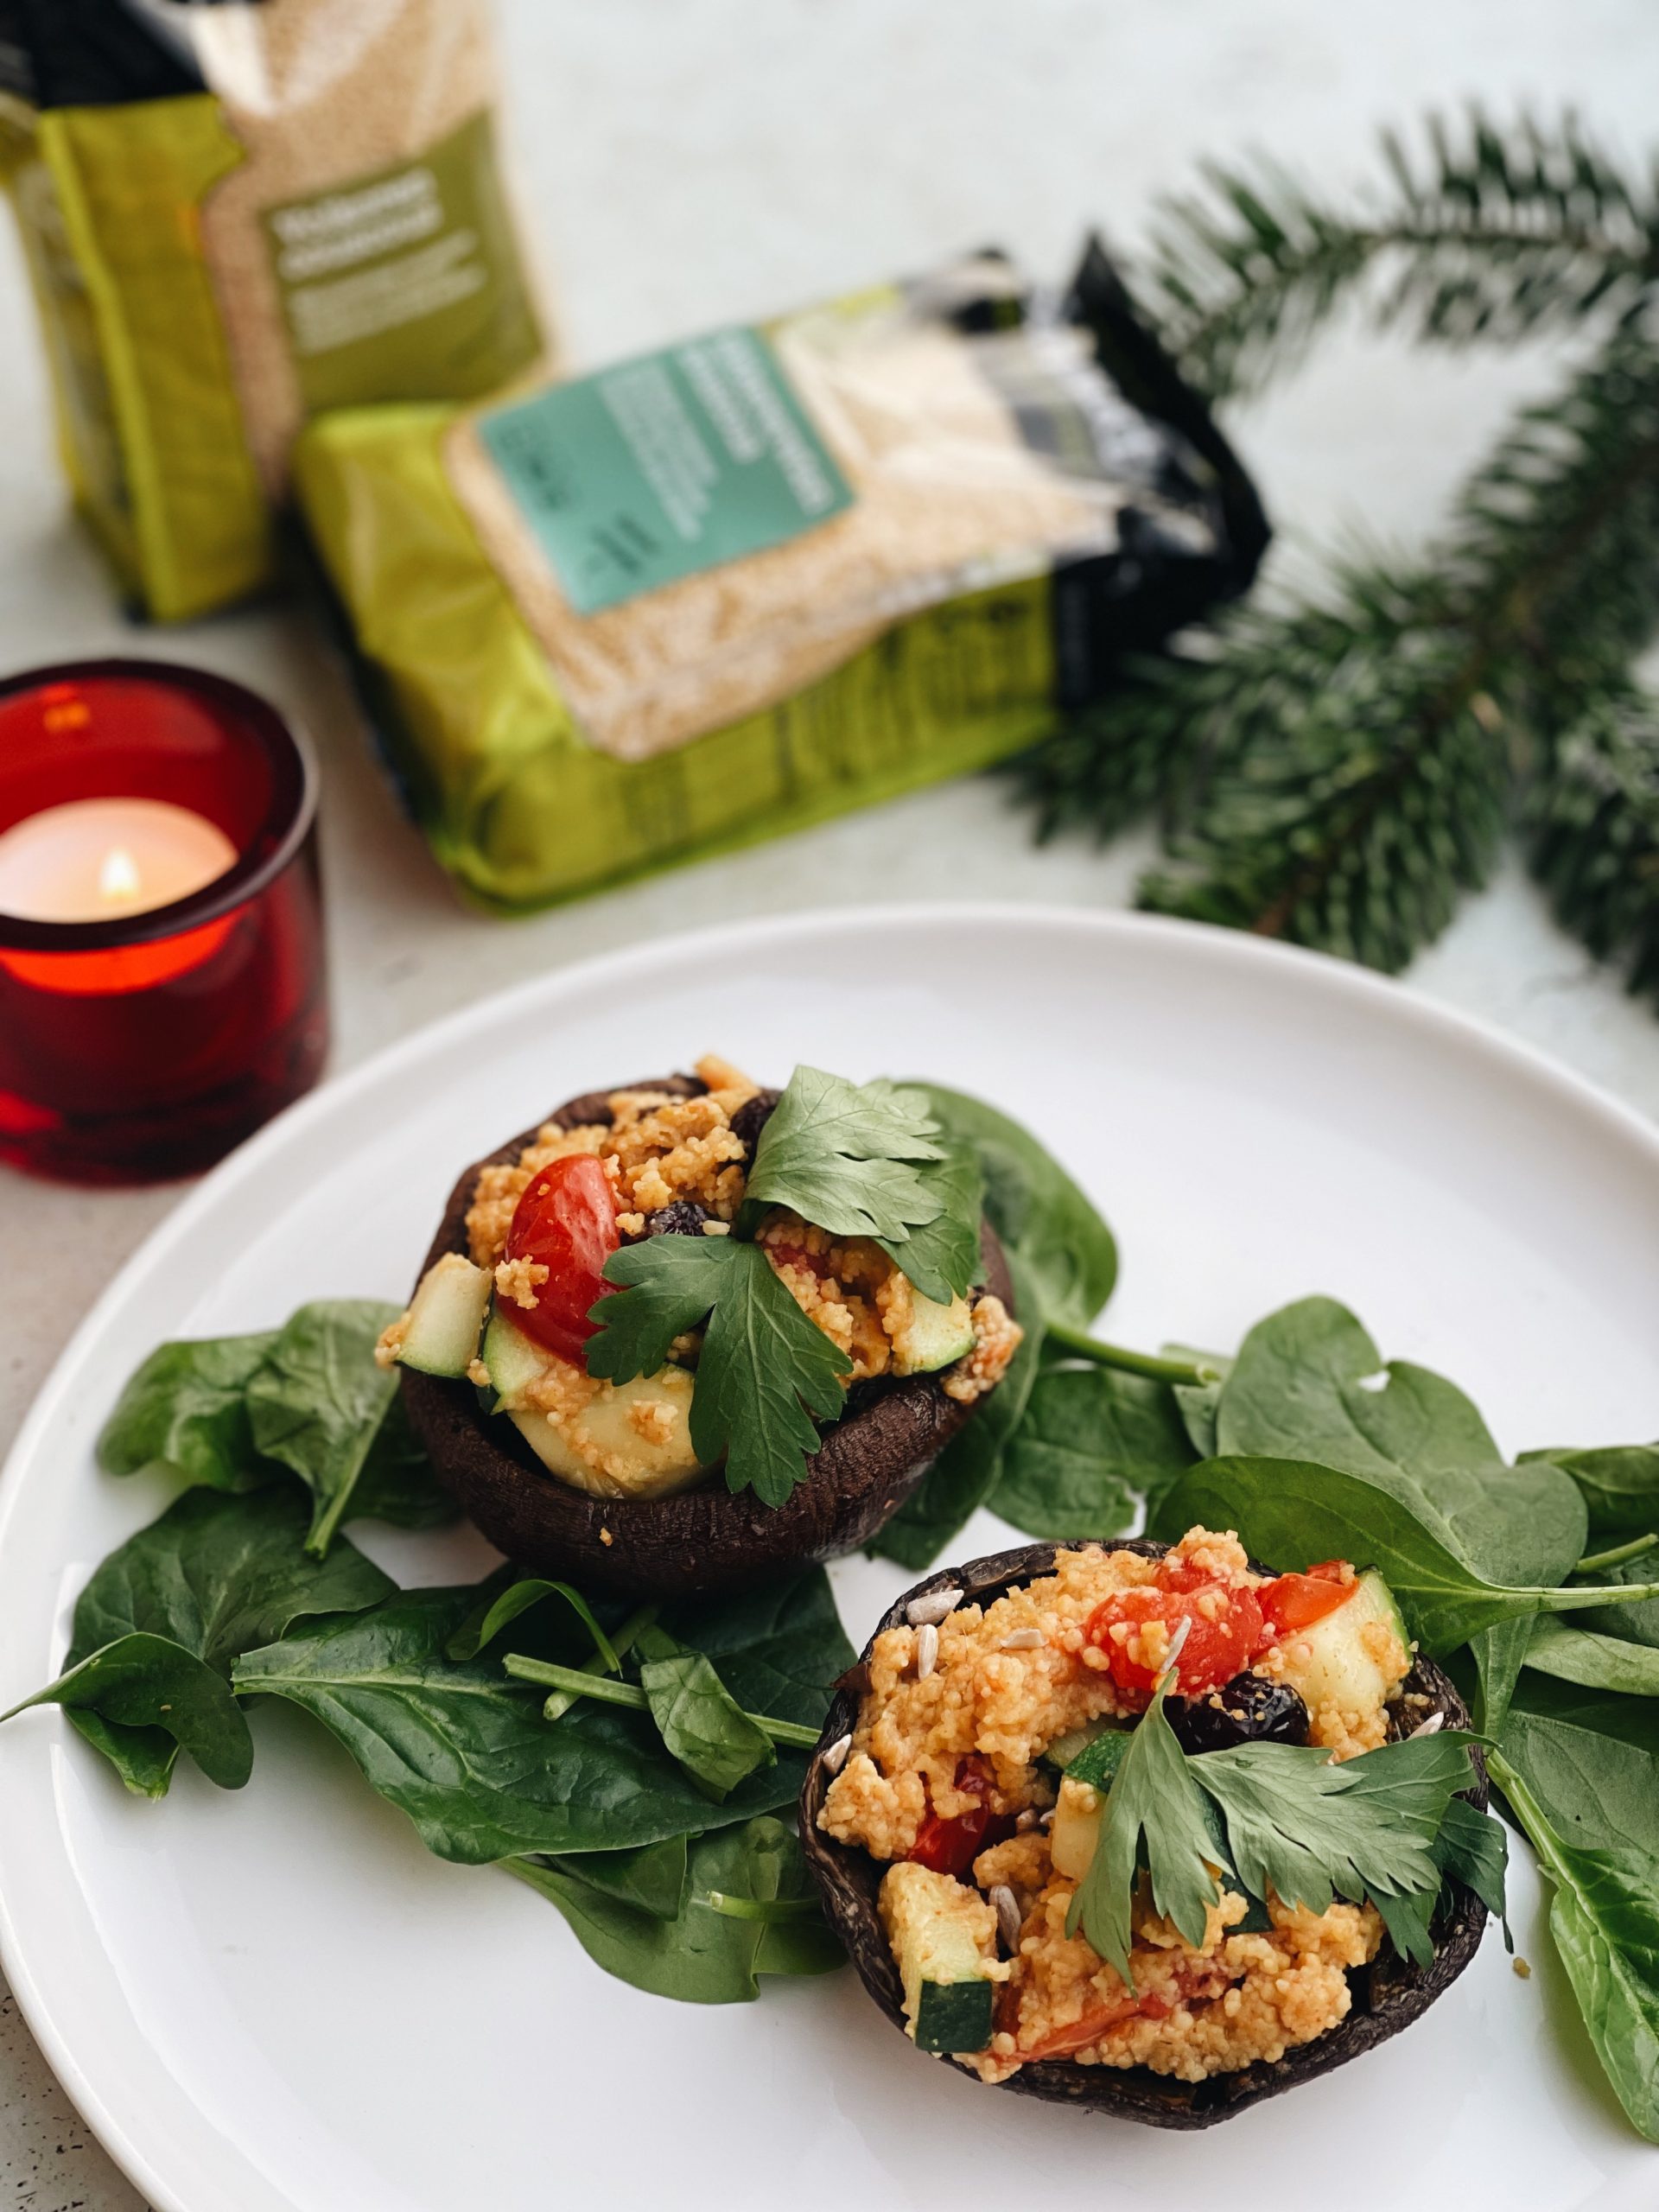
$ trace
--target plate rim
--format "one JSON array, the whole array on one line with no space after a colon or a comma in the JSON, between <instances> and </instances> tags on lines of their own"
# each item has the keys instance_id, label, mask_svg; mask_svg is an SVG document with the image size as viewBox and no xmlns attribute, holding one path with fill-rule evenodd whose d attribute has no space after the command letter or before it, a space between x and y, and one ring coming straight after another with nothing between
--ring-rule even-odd
<instances>
[{"instance_id":1,"label":"plate rim","mask_svg":"<svg viewBox=\"0 0 1659 2212\"><path fill-rule=\"evenodd\" d=\"M873 902L802 909L712 924L674 939L676 953L697 963L709 954L783 945L844 929L884 928L898 922L1054 930L1102 945L1148 939L1209 963L1290 972L1526 1077L1644 1152L1659 1174L1659 1124L1497 1021L1433 1000L1406 982L1319 951L1205 923L1049 901L957 899ZM530 976L423 1024L320 1084L224 1158L149 1231L114 1275L59 1351L0 1466L0 1558L27 1489L29 1464L37 1457L111 1313L126 1303L143 1277L191 1236L198 1222L296 1136L413 1062L540 1002L625 978L660 958L661 933ZM63 2091L113 2162L156 2212L212 2212L180 2196L79 2062L33 1967L5 1891L0 1888L0 1963L20 2014Z\"/></svg>"}]
</instances>

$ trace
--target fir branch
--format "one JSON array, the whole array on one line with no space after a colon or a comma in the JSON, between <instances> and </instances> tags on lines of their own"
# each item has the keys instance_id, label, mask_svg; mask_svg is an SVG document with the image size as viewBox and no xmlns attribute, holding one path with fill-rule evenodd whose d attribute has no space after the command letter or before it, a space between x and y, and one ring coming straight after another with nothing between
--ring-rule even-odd
<instances>
[{"instance_id":1,"label":"fir branch","mask_svg":"<svg viewBox=\"0 0 1659 2212\"><path fill-rule=\"evenodd\" d=\"M1177 758L1190 734L1190 721L1179 684L1169 679L1176 663L1151 658L1124 663L1114 691L1064 722L1050 739L1008 764L1021 798L1037 809L1036 840L1046 843L1068 828L1083 827L1103 844L1150 811L1169 785Z\"/></svg>"},{"instance_id":2,"label":"fir branch","mask_svg":"<svg viewBox=\"0 0 1659 2212\"><path fill-rule=\"evenodd\" d=\"M1541 685L1570 695L1618 681L1630 656L1643 649L1659 619L1659 354L1650 312L1614 333L1599 356L1573 378L1556 398L1526 410L1459 496L1448 556L1448 588L1461 595L1484 627L1503 629L1529 651Z\"/></svg>"},{"instance_id":3,"label":"fir branch","mask_svg":"<svg viewBox=\"0 0 1659 2212\"><path fill-rule=\"evenodd\" d=\"M1211 646L1137 668L1086 728L1074 725L1015 766L1025 796L1039 804L1041 835L1071 823L1105 834L1120 826L1129 798L1160 798L1171 857L1188 866L1145 880L1141 902L1160 911L1251 929L1397 969L1450 920L1460 893L1485 880L1506 819L1516 771L1529 749L1547 763L1568 732L1606 728L1595 707L1629 690L1628 660L1651 632L1659 607L1659 353L1639 316L1624 324L1554 400L1526 411L1464 491L1446 537L1421 569L1400 576L1381 559L1338 570L1326 602L1236 614ZM1566 769L1549 786L1558 869L1569 819L1577 827L1571 882L1588 886L1599 838L1604 863L1641 845L1642 808L1591 807ZM1560 897L1564 918L1583 916L1588 942L1630 942L1645 976L1642 932L1621 906L1617 927L1583 892ZM1616 753L1623 787L1639 793L1629 742Z\"/></svg>"},{"instance_id":4,"label":"fir branch","mask_svg":"<svg viewBox=\"0 0 1659 2212\"><path fill-rule=\"evenodd\" d=\"M1534 793L1529 812L1532 866L1550 895L1558 918L1599 958L1625 960L1631 989L1659 995L1659 700L1629 683L1586 700L1578 715L1553 732L1552 760Z\"/></svg>"},{"instance_id":5,"label":"fir branch","mask_svg":"<svg viewBox=\"0 0 1659 2212\"><path fill-rule=\"evenodd\" d=\"M1483 684L1486 661L1454 626L1433 619L1432 584L1402 590L1379 571L1351 574L1335 606L1246 618L1218 661L1182 684L1189 722L1190 825L1171 836L1172 854L1198 862L1201 874L1154 874L1141 887L1142 906L1317 946L1393 970L1449 921L1459 891L1484 882L1503 829L1508 776L1504 752L1492 739L1500 710Z\"/></svg>"},{"instance_id":6,"label":"fir branch","mask_svg":"<svg viewBox=\"0 0 1659 2212\"><path fill-rule=\"evenodd\" d=\"M1300 356L1317 331L1375 270L1387 281L1370 307L1375 327L1402 327L1417 340L1455 346L1573 328L1593 314L1630 312L1659 276L1659 181L1626 175L1568 114L1553 129L1529 117L1504 128L1474 106L1457 123L1431 118L1420 153L1390 133L1382 141L1389 181L1338 210L1265 158L1243 169L1206 167L1207 193L1166 202L1137 288L1187 373L1215 396L1249 390Z\"/></svg>"}]
</instances>

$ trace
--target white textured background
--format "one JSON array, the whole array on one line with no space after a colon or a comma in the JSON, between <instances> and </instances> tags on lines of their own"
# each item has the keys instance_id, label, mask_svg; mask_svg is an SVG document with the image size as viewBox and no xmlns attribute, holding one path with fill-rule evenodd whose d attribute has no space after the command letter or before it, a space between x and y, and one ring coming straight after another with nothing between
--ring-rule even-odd
<instances>
[{"instance_id":1,"label":"white textured background","mask_svg":"<svg viewBox=\"0 0 1659 2212\"><path fill-rule=\"evenodd\" d=\"M1645 0L503 0L512 120L526 211L557 288L569 349L582 363L920 266L961 248L1001 242L1045 276L1063 276L1087 223L1133 246L1154 195L1186 184L1197 159L1257 146L1332 181L1364 173L1376 128L1475 94L1496 107L1576 105L1618 150L1644 156L1659 138L1659 8ZM268 610L134 640L67 515L51 459L47 398L14 240L2 233L0 255L0 666L135 649L198 660L252 683L308 722L322 755L339 1067L483 991L594 952L715 918L887 897L955 896L978 881L1005 897L1124 905L1147 849L1128 840L1102 856L1076 843L1039 854L995 783L962 784L526 923L503 925L462 913L393 805L339 677L296 617ZM1520 399L1548 390L1560 359L1541 349L1500 359L1424 359L1346 330L1327 340L1303 376L1230 420L1282 533L1279 558L1312 563L1321 538L1356 527L1409 543L1432 525L1446 493ZM1659 1023L1554 928L1524 878L1510 868L1411 972L1412 985L1527 1036L1648 1112L1659 1115ZM176 1193L72 1193L0 1174L0 1447L98 1277L124 1257ZM131 2212L138 2201L87 2137L0 1993L0 2207L24 2212Z\"/></svg>"}]
</instances>

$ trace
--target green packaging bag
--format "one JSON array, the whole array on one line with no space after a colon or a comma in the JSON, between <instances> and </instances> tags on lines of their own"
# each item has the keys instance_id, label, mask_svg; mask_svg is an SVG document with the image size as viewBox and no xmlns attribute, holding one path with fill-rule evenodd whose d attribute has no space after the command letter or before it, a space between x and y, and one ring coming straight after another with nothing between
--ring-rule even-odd
<instances>
[{"instance_id":1,"label":"green packaging bag","mask_svg":"<svg viewBox=\"0 0 1659 2212\"><path fill-rule=\"evenodd\" d=\"M782 831L1006 757L1102 690L1122 650L1149 644L1249 582L1268 533L1254 490L1217 429L1140 323L1104 256L1094 246L1065 300L1038 295L997 255L685 345L467 410L430 406L346 410L314 421L296 448L295 483L303 518L381 743L438 858L474 901L519 912Z\"/></svg>"},{"instance_id":2,"label":"green packaging bag","mask_svg":"<svg viewBox=\"0 0 1659 2212\"><path fill-rule=\"evenodd\" d=\"M518 253L493 143L494 70L486 0L0 0L0 170L18 222L50 365L60 450L75 499L137 610L161 620L190 618L255 591L275 577L274 513L285 498L291 444L308 416L327 407L373 401L467 399L495 389L538 361L543 340Z\"/></svg>"}]
</instances>

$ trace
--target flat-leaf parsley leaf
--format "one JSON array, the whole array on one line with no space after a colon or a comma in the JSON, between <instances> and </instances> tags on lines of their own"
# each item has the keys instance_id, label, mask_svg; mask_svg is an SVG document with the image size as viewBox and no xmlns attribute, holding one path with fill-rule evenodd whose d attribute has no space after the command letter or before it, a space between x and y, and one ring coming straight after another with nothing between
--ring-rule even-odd
<instances>
[{"instance_id":1,"label":"flat-leaf parsley leaf","mask_svg":"<svg viewBox=\"0 0 1659 2212\"><path fill-rule=\"evenodd\" d=\"M761 1135L749 1173L737 1232L749 1236L768 1207L785 1206L833 1236L875 1239L923 1294L943 1301L969 1290L978 1270L982 1180L976 1161L944 1137L925 1091L880 1079L861 1085L809 1066L798 1066Z\"/></svg>"},{"instance_id":2,"label":"flat-leaf parsley leaf","mask_svg":"<svg viewBox=\"0 0 1659 2212\"><path fill-rule=\"evenodd\" d=\"M836 1418L843 1407L845 1353L802 1312L760 1246L738 1238L662 1236L621 1249L607 1262L605 1279L623 1287L590 1309L601 1329L587 1347L588 1371L604 1379L621 1382L662 1367L677 1338L707 1323L690 1412L690 1441L700 1461L711 1465L725 1453L727 1486L734 1492L752 1488L766 1504L781 1505L806 1475L805 1459L820 1446L815 1421Z\"/></svg>"}]
</instances>

